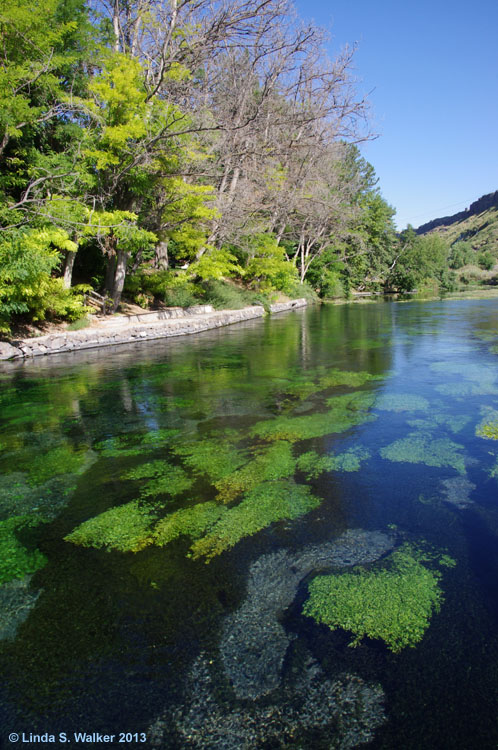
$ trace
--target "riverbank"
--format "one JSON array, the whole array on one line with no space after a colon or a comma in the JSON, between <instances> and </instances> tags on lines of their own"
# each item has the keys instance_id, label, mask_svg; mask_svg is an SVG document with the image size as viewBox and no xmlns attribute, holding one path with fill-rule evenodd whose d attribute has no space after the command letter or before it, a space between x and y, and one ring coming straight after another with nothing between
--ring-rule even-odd
<instances>
[{"instance_id":1,"label":"riverbank","mask_svg":"<svg viewBox=\"0 0 498 750\"><path fill-rule=\"evenodd\" d=\"M188 335L260 317L265 314L264 307L255 305L236 310L226 310L216 311L209 304L190 308L171 308L155 312L146 312L95 319L89 327L76 331L62 329L48 334L30 338L13 339L9 342L0 342L0 360L23 359L54 354L163 338ZM270 306L270 315L306 306L306 300L302 298L278 303Z\"/></svg>"}]
</instances>

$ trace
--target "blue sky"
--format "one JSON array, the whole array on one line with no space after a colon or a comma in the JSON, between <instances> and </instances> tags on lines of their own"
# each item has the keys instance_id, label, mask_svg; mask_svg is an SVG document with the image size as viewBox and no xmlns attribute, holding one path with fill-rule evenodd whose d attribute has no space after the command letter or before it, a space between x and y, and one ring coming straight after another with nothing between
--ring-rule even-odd
<instances>
[{"instance_id":1,"label":"blue sky","mask_svg":"<svg viewBox=\"0 0 498 750\"><path fill-rule=\"evenodd\" d=\"M373 129L380 134L378 139L361 147L362 153L375 168L383 197L397 210L396 221L400 229L411 223L416 227L433 218L451 214L464 209L481 195L498 190L498 0L453 1L443 0L375 0L295 0L300 17L329 28L332 36L328 49L331 58L346 44L359 43L355 59L355 71L360 92L369 92Z\"/></svg>"}]
</instances>

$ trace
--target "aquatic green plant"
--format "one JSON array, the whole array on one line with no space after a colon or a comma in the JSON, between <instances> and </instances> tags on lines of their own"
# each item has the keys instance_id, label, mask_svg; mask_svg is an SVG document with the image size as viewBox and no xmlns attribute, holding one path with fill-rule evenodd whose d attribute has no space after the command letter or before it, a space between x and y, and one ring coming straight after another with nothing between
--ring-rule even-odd
<instances>
[{"instance_id":1,"label":"aquatic green plant","mask_svg":"<svg viewBox=\"0 0 498 750\"><path fill-rule=\"evenodd\" d=\"M241 494L251 489L262 481L282 479L294 475L296 461L292 454L291 444L286 441L279 441L263 449L258 449L255 457L239 469L215 483L218 493L216 500L223 503L230 503Z\"/></svg>"},{"instance_id":2,"label":"aquatic green plant","mask_svg":"<svg viewBox=\"0 0 498 750\"><path fill-rule=\"evenodd\" d=\"M330 411L302 416L282 416L259 422L252 427L251 434L268 440L287 440L291 442L308 439L334 433L344 432L354 426L373 420L376 416L368 413L368 409L373 405L375 396L361 391L333 397L326 401Z\"/></svg>"},{"instance_id":3,"label":"aquatic green plant","mask_svg":"<svg viewBox=\"0 0 498 750\"><path fill-rule=\"evenodd\" d=\"M394 462L420 463L430 466L437 467L448 466L454 468L461 474L465 474L465 460L462 454L463 446L453 442L446 438L432 439L430 433L420 432L413 432L406 437L398 440L380 450L380 454L384 458Z\"/></svg>"},{"instance_id":4,"label":"aquatic green plant","mask_svg":"<svg viewBox=\"0 0 498 750\"><path fill-rule=\"evenodd\" d=\"M324 388L339 386L347 386L353 388L361 387L367 382L384 379L384 376L371 374L366 371L345 371L333 368L324 375L318 381L321 387Z\"/></svg>"},{"instance_id":5,"label":"aquatic green plant","mask_svg":"<svg viewBox=\"0 0 498 750\"><path fill-rule=\"evenodd\" d=\"M164 546L173 540L180 536L187 536L192 539L196 539L200 537L216 523L227 510L225 507L213 502L205 502L189 507L180 509L170 514L159 521L156 526L153 532L153 538L155 543L160 546Z\"/></svg>"},{"instance_id":6,"label":"aquatic green plant","mask_svg":"<svg viewBox=\"0 0 498 750\"><path fill-rule=\"evenodd\" d=\"M278 521L297 518L319 506L321 500L312 494L309 488L289 480L281 480L273 482L263 482L245 494L243 500L236 506L227 510L214 525L207 535L195 542L191 547L194 558L205 557L209 559L232 547L243 538L252 535Z\"/></svg>"},{"instance_id":7,"label":"aquatic green plant","mask_svg":"<svg viewBox=\"0 0 498 750\"><path fill-rule=\"evenodd\" d=\"M77 474L84 470L89 464L89 452L86 446L75 451L68 443L62 443L47 451L28 448L24 456L18 456L17 467L23 469L27 472L29 484L33 486L39 485L56 476L64 474Z\"/></svg>"},{"instance_id":8,"label":"aquatic green plant","mask_svg":"<svg viewBox=\"0 0 498 750\"><path fill-rule=\"evenodd\" d=\"M470 420L472 418L467 415L462 415L460 416L442 413L433 413L430 417L417 419L407 420L407 424L410 426L423 431L431 431L436 429L441 426L448 428L451 432L455 434L461 431Z\"/></svg>"},{"instance_id":9,"label":"aquatic green plant","mask_svg":"<svg viewBox=\"0 0 498 750\"><path fill-rule=\"evenodd\" d=\"M150 450L164 446L171 442L171 440L179 434L180 430L171 428L173 429L161 429L150 431L142 435L120 435L95 443L94 448L99 451L101 457L112 458L131 457L141 455Z\"/></svg>"},{"instance_id":10,"label":"aquatic green plant","mask_svg":"<svg viewBox=\"0 0 498 750\"><path fill-rule=\"evenodd\" d=\"M436 390L442 394L458 397L469 395L493 395L498 393L498 388L496 383L497 377L496 372L493 368L480 365L470 362L440 362L431 364L431 369L437 372L447 375L458 375L468 382L458 383L446 383L436 386Z\"/></svg>"},{"instance_id":11,"label":"aquatic green plant","mask_svg":"<svg viewBox=\"0 0 498 750\"><path fill-rule=\"evenodd\" d=\"M498 412L490 407L482 407L481 412L484 416L484 417L475 429L476 436L486 439L498 440Z\"/></svg>"},{"instance_id":12,"label":"aquatic green plant","mask_svg":"<svg viewBox=\"0 0 498 750\"><path fill-rule=\"evenodd\" d=\"M144 498L150 497L154 497L160 494L168 494L172 496L176 496L192 486L194 481L181 467L173 465L164 460L155 460L142 465L126 472L123 476L124 479L131 479L135 480L148 478L152 480L141 486L140 492L140 496Z\"/></svg>"},{"instance_id":13,"label":"aquatic green plant","mask_svg":"<svg viewBox=\"0 0 498 750\"><path fill-rule=\"evenodd\" d=\"M301 454L297 460L297 467L306 474L308 479L315 478L325 471L343 471L350 472L359 470L362 462L370 457L370 452L364 448L359 446L349 449L341 454L333 455L319 456L315 451L311 451Z\"/></svg>"},{"instance_id":14,"label":"aquatic green plant","mask_svg":"<svg viewBox=\"0 0 498 750\"><path fill-rule=\"evenodd\" d=\"M64 538L65 540L84 547L107 548L125 552L137 552L152 543L152 525L157 516L151 507L134 500L123 505L112 508L84 522Z\"/></svg>"},{"instance_id":15,"label":"aquatic green plant","mask_svg":"<svg viewBox=\"0 0 498 750\"><path fill-rule=\"evenodd\" d=\"M15 516L0 522L0 584L16 578L20 578L41 568L47 563L46 557L38 549L28 550L19 540L16 532L25 527L36 525L40 520L34 521L27 516Z\"/></svg>"},{"instance_id":16,"label":"aquatic green plant","mask_svg":"<svg viewBox=\"0 0 498 750\"><path fill-rule=\"evenodd\" d=\"M420 395L408 393L404 394L391 393L382 395L378 398L375 404L375 409L398 412L405 411L427 411L430 405L428 400Z\"/></svg>"},{"instance_id":17,"label":"aquatic green plant","mask_svg":"<svg viewBox=\"0 0 498 750\"><path fill-rule=\"evenodd\" d=\"M309 585L309 598L305 603L303 612L320 623L324 623L332 630L339 628L353 632L354 638L350 645L356 645L366 636L383 640L391 651L397 653L406 647L414 647L423 637L433 613L439 611L443 596L439 584L441 573L424 566L424 556L420 556L414 548L406 544L390 555L388 567L368 571L358 568L351 572L315 577ZM450 557L444 556L439 563L447 566L455 563Z\"/></svg>"},{"instance_id":18,"label":"aquatic green plant","mask_svg":"<svg viewBox=\"0 0 498 750\"><path fill-rule=\"evenodd\" d=\"M206 474L212 482L222 479L237 470L246 460L246 452L236 448L230 440L225 439L207 438L207 439L177 444L173 449L176 454L183 458L185 464L198 474Z\"/></svg>"}]
</instances>

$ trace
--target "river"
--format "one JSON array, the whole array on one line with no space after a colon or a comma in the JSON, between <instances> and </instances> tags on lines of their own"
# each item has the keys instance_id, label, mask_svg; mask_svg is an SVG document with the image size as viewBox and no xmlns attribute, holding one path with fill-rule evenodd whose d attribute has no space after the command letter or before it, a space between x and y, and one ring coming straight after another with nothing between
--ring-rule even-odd
<instances>
[{"instance_id":1,"label":"river","mask_svg":"<svg viewBox=\"0 0 498 750\"><path fill-rule=\"evenodd\" d=\"M497 748L498 742L498 308L494 300L390 302L312 308L185 337L0 366L0 725L7 747L10 733L44 735L37 746L85 741L80 732L109 747L142 746L172 749L333 748Z\"/></svg>"}]
</instances>

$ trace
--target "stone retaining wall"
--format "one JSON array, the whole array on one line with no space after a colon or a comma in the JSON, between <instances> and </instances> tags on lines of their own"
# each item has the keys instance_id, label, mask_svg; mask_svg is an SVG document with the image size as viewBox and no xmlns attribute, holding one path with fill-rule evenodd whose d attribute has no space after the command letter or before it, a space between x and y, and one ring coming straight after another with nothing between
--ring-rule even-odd
<instances>
[{"instance_id":1,"label":"stone retaining wall","mask_svg":"<svg viewBox=\"0 0 498 750\"><path fill-rule=\"evenodd\" d=\"M238 310L227 310L188 317L181 317L134 325L108 327L91 327L77 331L64 331L29 339L18 340L11 343L0 342L0 359L16 359L115 345L175 336L187 335L263 316L264 308L260 306L252 306Z\"/></svg>"},{"instance_id":2,"label":"stone retaining wall","mask_svg":"<svg viewBox=\"0 0 498 750\"><path fill-rule=\"evenodd\" d=\"M303 298L298 298L287 302L277 303L270 305L269 309L272 314L295 309L307 306L307 301Z\"/></svg>"},{"instance_id":3,"label":"stone retaining wall","mask_svg":"<svg viewBox=\"0 0 498 750\"><path fill-rule=\"evenodd\" d=\"M93 348L175 336L187 335L263 316L265 312L263 306L252 306L237 310L216 311L209 305L188 308L171 308L162 311L132 315L120 315L99 321L96 325L77 331L62 330L58 332L34 338L15 340L10 343L0 341L0 360L18 359ZM270 313L277 313L302 307L307 305L305 298L279 303L270 306Z\"/></svg>"}]
</instances>

